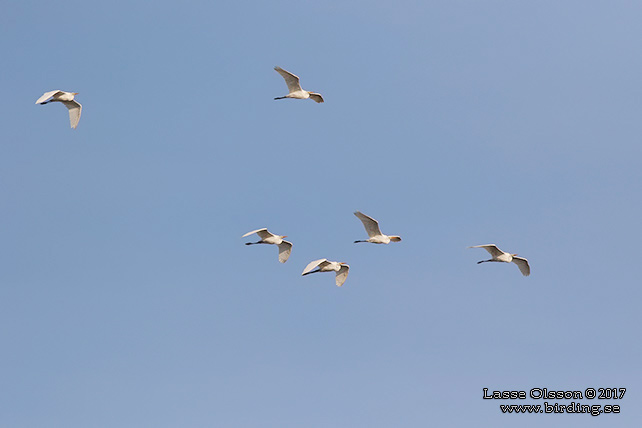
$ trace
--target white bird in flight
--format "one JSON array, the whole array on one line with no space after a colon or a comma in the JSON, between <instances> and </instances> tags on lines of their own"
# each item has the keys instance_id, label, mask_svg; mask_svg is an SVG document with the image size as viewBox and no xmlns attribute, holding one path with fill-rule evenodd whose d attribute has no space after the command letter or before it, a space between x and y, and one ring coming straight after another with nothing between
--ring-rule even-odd
<instances>
[{"instance_id":1,"label":"white bird in flight","mask_svg":"<svg viewBox=\"0 0 642 428\"><path fill-rule=\"evenodd\" d=\"M264 228L252 231L245 234L241 237L246 237L255 233L262 239L257 242L249 242L245 245L264 244L274 244L278 246L279 250L279 262L284 263L287 261L291 253L292 243L284 240L286 235L281 236L273 234Z\"/></svg>"},{"instance_id":2,"label":"white bird in flight","mask_svg":"<svg viewBox=\"0 0 642 428\"><path fill-rule=\"evenodd\" d=\"M302 272L302 276L314 273L336 271L335 284L340 287L343 285L347 278L349 270L349 265L345 263L341 262L337 262L329 261L326 259L321 259L310 262ZM318 267L318 270L312 270Z\"/></svg>"},{"instance_id":3,"label":"white bird in flight","mask_svg":"<svg viewBox=\"0 0 642 428\"><path fill-rule=\"evenodd\" d=\"M302 89L300 85L300 81L299 77L277 66L274 69L284 78L286 83L289 90L289 94L282 97L278 97L274 98L275 100L280 99L288 98L303 99L311 99L318 103L323 103L324 100L320 93L310 92Z\"/></svg>"},{"instance_id":4,"label":"white bird in flight","mask_svg":"<svg viewBox=\"0 0 642 428\"><path fill-rule=\"evenodd\" d=\"M492 244L487 244L485 245L472 246L468 248L483 248L493 257L488 260L483 260L476 263L478 264L488 262L504 262L508 263L512 262L516 264L524 276L530 276L530 267L526 258L517 257L516 258L517 254L511 254L503 251L499 249L496 245Z\"/></svg>"},{"instance_id":5,"label":"white bird in flight","mask_svg":"<svg viewBox=\"0 0 642 428\"><path fill-rule=\"evenodd\" d=\"M67 92L58 90L54 90L43 94L35 103L43 105L52 102L61 102L68 108L71 128L75 129L79 122L82 109L82 105L73 99L78 93Z\"/></svg>"},{"instance_id":6,"label":"white bird in flight","mask_svg":"<svg viewBox=\"0 0 642 428\"><path fill-rule=\"evenodd\" d=\"M374 219L358 211L353 214L360 219L364 226L369 237L369 239L365 240L358 240L353 242L355 243L366 242L378 244L387 244L392 241L397 242L401 241L401 237L394 235L386 235L381 232L377 220Z\"/></svg>"}]
</instances>

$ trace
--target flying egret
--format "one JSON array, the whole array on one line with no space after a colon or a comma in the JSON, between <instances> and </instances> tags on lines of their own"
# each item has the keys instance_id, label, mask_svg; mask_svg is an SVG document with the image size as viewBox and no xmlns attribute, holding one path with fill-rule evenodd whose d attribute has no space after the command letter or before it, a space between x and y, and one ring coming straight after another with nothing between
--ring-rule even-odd
<instances>
[{"instance_id":1,"label":"flying egret","mask_svg":"<svg viewBox=\"0 0 642 428\"><path fill-rule=\"evenodd\" d=\"M35 103L43 105L52 102L61 102L68 108L71 128L75 129L77 126L80 119L82 108L81 104L74 100L74 98L78 93L67 92L58 90L54 90L43 94Z\"/></svg>"},{"instance_id":2,"label":"flying egret","mask_svg":"<svg viewBox=\"0 0 642 428\"><path fill-rule=\"evenodd\" d=\"M274 98L275 100L280 99L288 98L303 99L311 99L318 103L323 103L324 101L323 97L318 93L310 92L302 89L300 85L300 81L299 77L277 66L274 69L284 78L286 83L289 90L289 94L282 97L278 97Z\"/></svg>"},{"instance_id":3,"label":"flying egret","mask_svg":"<svg viewBox=\"0 0 642 428\"><path fill-rule=\"evenodd\" d=\"M321 259L310 262L302 272L302 276L314 273L335 271L336 273L335 282L337 286L341 287L346 280L348 275L349 269L349 265L345 263L341 262L333 262L326 259ZM313 271L316 267L318 270Z\"/></svg>"},{"instance_id":4,"label":"flying egret","mask_svg":"<svg viewBox=\"0 0 642 428\"><path fill-rule=\"evenodd\" d=\"M488 262L504 262L508 263L512 262L516 264L524 276L530 276L530 268L527 259L519 257L516 258L517 254L512 254L505 252L501 250L494 244L486 244L484 245L472 246L468 248L483 248L493 257L488 260L483 260L476 263L478 264Z\"/></svg>"},{"instance_id":5,"label":"flying egret","mask_svg":"<svg viewBox=\"0 0 642 428\"><path fill-rule=\"evenodd\" d=\"M245 245L264 244L274 244L278 246L279 250L279 262L284 263L287 261L290 255L292 247L292 243L284 240L286 235L282 236L273 234L264 228L252 231L245 234L241 237L246 237L255 233L262 239L257 242L249 242Z\"/></svg>"},{"instance_id":6,"label":"flying egret","mask_svg":"<svg viewBox=\"0 0 642 428\"><path fill-rule=\"evenodd\" d=\"M365 240L358 240L353 242L355 243L366 242L378 244L389 244L391 241L396 242L402 241L400 236L392 235L389 236L382 233L380 230L378 222L374 219L358 211L353 214L360 219L364 226L369 237L369 239Z\"/></svg>"}]
</instances>

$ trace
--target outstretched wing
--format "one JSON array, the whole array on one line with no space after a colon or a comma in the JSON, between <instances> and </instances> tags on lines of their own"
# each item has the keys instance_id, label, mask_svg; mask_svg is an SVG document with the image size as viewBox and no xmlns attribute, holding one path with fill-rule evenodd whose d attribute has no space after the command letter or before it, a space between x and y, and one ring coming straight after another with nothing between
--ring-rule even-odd
<instances>
[{"instance_id":1,"label":"outstretched wing","mask_svg":"<svg viewBox=\"0 0 642 428\"><path fill-rule=\"evenodd\" d=\"M63 104L68 108L71 128L75 129L79 122L81 114L82 109L82 105L73 99L72 101L64 101Z\"/></svg>"},{"instance_id":2,"label":"outstretched wing","mask_svg":"<svg viewBox=\"0 0 642 428\"><path fill-rule=\"evenodd\" d=\"M468 248L483 248L490 253L493 258L497 257L504 253L504 252L499 249L495 244L486 244L484 245L472 246Z\"/></svg>"},{"instance_id":3,"label":"outstretched wing","mask_svg":"<svg viewBox=\"0 0 642 428\"><path fill-rule=\"evenodd\" d=\"M370 238L381 235L382 234L379 227L378 222L374 219L358 211L353 214L360 219L366 229L367 233Z\"/></svg>"},{"instance_id":4,"label":"outstretched wing","mask_svg":"<svg viewBox=\"0 0 642 428\"><path fill-rule=\"evenodd\" d=\"M278 245L279 251L279 262L281 263L285 263L288 259L291 253L292 247L292 243L287 241L282 241L282 243Z\"/></svg>"},{"instance_id":5,"label":"outstretched wing","mask_svg":"<svg viewBox=\"0 0 642 428\"><path fill-rule=\"evenodd\" d=\"M317 267L319 267L328 263L327 259L319 259L309 263L305 268L302 273L302 275L306 275L305 274L310 272Z\"/></svg>"},{"instance_id":6,"label":"outstretched wing","mask_svg":"<svg viewBox=\"0 0 642 428\"><path fill-rule=\"evenodd\" d=\"M321 94L317 93L310 92L309 95L309 97L313 100L318 103L323 103L324 101L324 100Z\"/></svg>"},{"instance_id":7,"label":"outstretched wing","mask_svg":"<svg viewBox=\"0 0 642 428\"><path fill-rule=\"evenodd\" d=\"M335 282L338 287L342 286L346 280L349 272L349 265L345 264L343 264L340 269L336 272Z\"/></svg>"},{"instance_id":8,"label":"outstretched wing","mask_svg":"<svg viewBox=\"0 0 642 428\"><path fill-rule=\"evenodd\" d=\"M519 257L512 257L512 262L516 264L524 276L529 276L530 274L530 267L528 263L527 259Z\"/></svg>"},{"instance_id":9,"label":"outstretched wing","mask_svg":"<svg viewBox=\"0 0 642 428\"><path fill-rule=\"evenodd\" d=\"M290 93L302 90L299 77L277 66L273 68L285 79L285 81L287 86Z\"/></svg>"},{"instance_id":10,"label":"outstretched wing","mask_svg":"<svg viewBox=\"0 0 642 428\"><path fill-rule=\"evenodd\" d=\"M61 93L63 92L59 90L55 90L53 91L47 92L42 95L36 102L36 104L39 104L54 96L56 94L60 92Z\"/></svg>"},{"instance_id":11,"label":"outstretched wing","mask_svg":"<svg viewBox=\"0 0 642 428\"><path fill-rule=\"evenodd\" d=\"M261 229L259 229L248 232L242 236L243 238L258 232L263 231L267 231L266 227Z\"/></svg>"},{"instance_id":12,"label":"outstretched wing","mask_svg":"<svg viewBox=\"0 0 642 428\"><path fill-rule=\"evenodd\" d=\"M242 236L242 237L246 237L250 235L255 233L263 240L270 237L275 236L266 229L268 228L262 228L260 229L254 230L247 233Z\"/></svg>"}]
</instances>

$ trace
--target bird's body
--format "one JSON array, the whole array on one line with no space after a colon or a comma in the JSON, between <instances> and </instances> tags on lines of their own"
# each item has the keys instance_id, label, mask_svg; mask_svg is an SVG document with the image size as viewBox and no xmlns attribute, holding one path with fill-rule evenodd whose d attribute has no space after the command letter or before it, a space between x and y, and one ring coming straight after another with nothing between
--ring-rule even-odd
<instances>
[{"instance_id":1,"label":"bird's body","mask_svg":"<svg viewBox=\"0 0 642 428\"><path fill-rule=\"evenodd\" d=\"M43 105L52 102L60 102L68 108L71 128L75 129L79 122L82 109L82 105L73 98L79 93L68 92L56 90L43 94L35 103Z\"/></svg>"},{"instance_id":2,"label":"bird's body","mask_svg":"<svg viewBox=\"0 0 642 428\"><path fill-rule=\"evenodd\" d=\"M354 214L356 217L360 219L364 226L369 237L367 240L360 240L354 241L354 243L365 242L379 244L387 244L392 241L397 242L401 241L401 237L394 235L386 235L381 232L378 224L377 220L374 219L358 211L354 212Z\"/></svg>"},{"instance_id":3,"label":"bird's body","mask_svg":"<svg viewBox=\"0 0 642 428\"><path fill-rule=\"evenodd\" d=\"M530 267L528 263L527 259L519 257L515 254L508 253L501 250L494 244L486 244L484 245L472 246L468 248L483 248L493 257L488 260L483 260L476 263L478 264L488 262L503 262L508 263L512 262L516 264L524 276L530 276Z\"/></svg>"},{"instance_id":4,"label":"bird's body","mask_svg":"<svg viewBox=\"0 0 642 428\"><path fill-rule=\"evenodd\" d=\"M284 263L287 261L290 255L292 247L292 243L284 240L285 236L275 235L270 232L265 228L252 231L245 234L241 237L246 237L252 234L256 233L262 240L255 242L246 243L246 245L263 244L273 244L278 246L279 250L279 262Z\"/></svg>"},{"instance_id":5,"label":"bird's body","mask_svg":"<svg viewBox=\"0 0 642 428\"><path fill-rule=\"evenodd\" d=\"M349 265L345 263L341 262L337 262L329 261L326 259L321 259L310 262L302 272L302 276L314 273L323 272L336 272L335 281L336 285L341 287L347 278L349 270ZM318 271L313 269L318 268Z\"/></svg>"},{"instance_id":6,"label":"bird's body","mask_svg":"<svg viewBox=\"0 0 642 428\"><path fill-rule=\"evenodd\" d=\"M324 101L323 97L318 93L307 91L302 89L300 85L300 81L299 77L277 66L274 68L284 79L288 87L289 93L282 97L278 97L274 98L275 100L280 99L288 98L301 99L312 99L318 103L323 103Z\"/></svg>"}]
</instances>

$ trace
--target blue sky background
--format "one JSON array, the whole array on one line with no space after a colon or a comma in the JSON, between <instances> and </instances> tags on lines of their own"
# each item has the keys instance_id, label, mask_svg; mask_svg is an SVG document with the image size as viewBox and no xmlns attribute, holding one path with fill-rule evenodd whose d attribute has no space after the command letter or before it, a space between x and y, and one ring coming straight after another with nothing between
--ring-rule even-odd
<instances>
[{"instance_id":1,"label":"blue sky background","mask_svg":"<svg viewBox=\"0 0 642 428\"><path fill-rule=\"evenodd\" d=\"M4 102L0 104L0 344L0 427L343 427L440 426L547 427L636 426L642 416L639 251L642 212L641 77L642 4L634 1L434 1L160 2L4 1L0 21ZM483 387L503 390L628 388L623 400L591 400L587 404L620 404L620 415L503 415L498 406L514 402L482 400ZM241 234L262 227L287 235L295 245L289 262L278 264L276 247L244 247ZM533 275L524 279L515 265L475 264L488 254L466 246L492 243L530 259ZM63 105L34 106L40 94L55 89L77 92L84 109L78 129L72 131ZM384 233L402 235L403 243L381 246L351 243L366 236L354 209L378 218ZM272 99L288 92L275 64L300 75L304 89L322 92L327 103ZM308 261L325 257L351 264L345 287L337 288L331 274L299 276ZM530 398L517 404L543 404Z\"/></svg>"}]
</instances>

